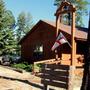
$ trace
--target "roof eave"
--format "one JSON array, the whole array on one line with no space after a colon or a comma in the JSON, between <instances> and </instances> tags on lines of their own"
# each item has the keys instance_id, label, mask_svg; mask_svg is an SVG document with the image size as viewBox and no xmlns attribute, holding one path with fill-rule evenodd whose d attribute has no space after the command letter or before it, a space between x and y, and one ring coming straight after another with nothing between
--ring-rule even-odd
<instances>
[{"instance_id":1,"label":"roof eave","mask_svg":"<svg viewBox=\"0 0 90 90\"><path fill-rule=\"evenodd\" d=\"M81 38L76 38L76 40L81 41L87 41L87 39Z\"/></svg>"},{"instance_id":2,"label":"roof eave","mask_svg":"<svg viewBox=\"0 0 90 90\"><path fill-rule=\"evenodd\" d=\"M39 20L37 24L24 36L18 43L19 44L21 44L26 37L36 28L38 27L38 26L42 21L43 20Z\"/></svg>"}]
</instances>

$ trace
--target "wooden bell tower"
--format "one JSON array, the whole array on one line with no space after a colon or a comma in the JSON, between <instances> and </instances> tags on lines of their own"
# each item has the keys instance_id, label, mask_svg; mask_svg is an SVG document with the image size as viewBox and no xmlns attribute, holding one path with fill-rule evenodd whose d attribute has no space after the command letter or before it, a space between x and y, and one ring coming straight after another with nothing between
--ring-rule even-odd
<instances>
[{"instance_id":1,"label":"wooden bell tower","mask_svg":"<svg viewBox=\"0 0 90 90\"><path fill-rule=\"evenodd\" d=\"M73 82L74 77L75 63L75 48L76 50L75 45L75 37L74 39L75 35L75 13L76 9L75 6L65 0L65 1L62 2L58 9L57 9L55 14L56 18L56 37L57 37L59 29L60 29L60 24L62 20L62 16L63 14L67 14L70 13L71 17L71 47L72 45L71 50L71 60L70 69L69 82L69 86L68 84L69 88L68 90L73 90L73 84L74 80ZM58 59L58 55L57 50L55 51L56 55L56 61Z\"/></svg>"},{"instance_id":2,"label":"wooden bell tower","mask_svg":"<svg viewBox=\"0 0 90 90\"><path fill-rule=\"evenodd\" d=\"M75 57L75 49L74 51L75 47L75 38L74 40L75 32L75 14L76 8L70 3L66 1L64 1L64 3L63 1L58 9L57 9L55 14L56 18L56 37L57 37L59 29L60 29L60 24L62 20L62 16L63 14L67 14L70 13L71 15L72 20L71 21L71 43L72 47L71 50L72 48L71 52L72 50L71 55L71 60L72 58L71 63L71 65L74 65L74 61L73 61Z\"/></svg>"}]
</instances>

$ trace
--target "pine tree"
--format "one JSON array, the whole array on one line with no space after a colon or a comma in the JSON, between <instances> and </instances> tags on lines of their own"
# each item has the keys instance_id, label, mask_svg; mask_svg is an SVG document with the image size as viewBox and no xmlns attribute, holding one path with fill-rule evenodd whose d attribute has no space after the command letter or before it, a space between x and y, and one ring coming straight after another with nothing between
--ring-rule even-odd
<instances>
[{"instance_id":1,"label":"pine tree","mask_svg":"<svg viewBox=\"0 0 90 90\"><path fill-rule=\"evenodd\" d=\"M17 41L18 43L21 39L21 38L25 37L23 36L25 35L30 31L33 26L33 22L32 17L30 13L21 12L18 17L17 20L17 26L16 35ZM20 56L20 45L17 45L17 52Z\"/></svg>"},{"instance_id":2,"label":"pine tree","mask_svg":"<svg viewBox=\"0 0 90 90\"><path fill-rule=\"evenodd\" d=\"M16 35L17 33L17 40L20 41L23 36L29 31L30 31L31 27L32 29L33 24L32 17L30 13L21 12L18 17L17 20L17 27L18 27L17 31Z\"/></svg>"},{"instance_id":3,"label":"pine tree","mask_svg":"<svg viewBox=\"0 0 90 90\"><path fill-rule=\"evenodd\" d=\"M15 19L11 11L7 10L6 10L3 0L0 0L0 56L3 55L12 54L15 47L15 41L14 37L15 39L14 34L13 27L15 23Z\"/></svg>"},{"instance_id":4,"label":"pine tree","mask_svg":"<svg viewBox=\"0 0 90 90\"><path fill-rule=\"evenodd\" d=\"M5 6L3 0L0 0L0 31L1 31L3 27L2 23L3 25L2 18L3 20L3 15L5 11Z\"/></svg>"}]
</instances>

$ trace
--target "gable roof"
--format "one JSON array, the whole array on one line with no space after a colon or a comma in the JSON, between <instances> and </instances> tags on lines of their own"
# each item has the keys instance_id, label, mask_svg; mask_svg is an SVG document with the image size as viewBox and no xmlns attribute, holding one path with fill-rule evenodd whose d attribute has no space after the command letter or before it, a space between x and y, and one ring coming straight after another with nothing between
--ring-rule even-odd
<instances>
[{"instance_id":1,"label":"gable roof","mask_svg":"<svg viewBox=\"0 0 90 90\"><path fill-rule=\"evenodd\" d=\"M75 32L75 38L79 40L85 40L86 41L87 40L87 36L88 28L80 27L76 27ZM34 33L34 30L42 24L42 23L47 24L55 28L56 27L55 22L51 21L40 20L27 34L20 40L19 44L21 44L33 31ZM60 23L60 31L62 31L70 35L71 35L71 26L65 25Z\"/></svg>"}]
</instances>

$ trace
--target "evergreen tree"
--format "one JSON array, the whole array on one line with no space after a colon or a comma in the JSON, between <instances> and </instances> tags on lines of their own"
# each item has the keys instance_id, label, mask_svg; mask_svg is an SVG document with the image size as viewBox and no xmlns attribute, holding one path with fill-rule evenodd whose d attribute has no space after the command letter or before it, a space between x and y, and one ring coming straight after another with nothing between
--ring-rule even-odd
<instances>
[{"instance_id":1,"label":"evergreen tree","mask_svg":"<svg viewBox=\"0 0 90 90\"><path fill-rule=\"evenodd\" d=\"M3 0L0 0L0 31L1 31L3 27L2 23L3 25L2 18L3 20L3 15L5 11L5 6Z\"/></svg>"},{"instance_id":2,"label":"evergreen tree","mask_svg":"<svg viewBox=\"0 0 90 90\"><path fill-rule=\"evenodd\" d=\"M0 41L2 44L1 51L1 55L7 54L11 54L15 52L12 51L15 49L15 44L16 46L15 42L16 44L14 33L13 27L15 23L15 20L13 14L12 15L11 11L7 11L2 15L4 15L3 20L3 25L2 23L3 28L0 32L0 36L2 36L0 40Z\"/></svg>"},{"instance_id":3,"label":"evergreen tree","mask_svg":"<svg viewBox=\"0 0 90 90\"><path fill-rule=\"evenodd\" d=\"M20 41L23 36L29 31L31 30L29 29L31 29L33 25L32 16L31 17L30 13L21 12L18 17L17 20L17 27L18 27L17 31L16 35L17 33L17 40Z\"/></svg>"},{"instance_id":4,"label":"evergreen tree","mask_svg":"<svg viewBox=\"0 0 90 90\"><path fill-rule=\"evenodd\" d=\"M76 6L76 10L77 8L76 13L76 26L84 26L83 20L83 16L87 15L87 5L90 4L88 1L84 0L65 0L71 3ZM65 16L62 18L67 18L63 20L66 20L64 22L67 23L68 22L68 24L71 23L67 21L68 20L68 18L70 22L70 16L70 14L67 15L63 15ZM59 8L59 6L63 0L55 0L54 5L57 5Z\"/></svg>"},{"instance_id":5,"label":"evergreen tree","mask_svg":"<svg viewBox=\"0 0 90 90\"><path fill-rule=\"evenodd\" d=\"M0 0L0 56L3 55L8 54L12 54L15 47L15 43L14 34L13 27L15 23L15 19L11 11L5 9L5 6L3 0Z\"/></svg>"},{"instance_id":6,"label":"evergreen tree","mask_svg":"<svg viewBox=\"0 0 90 90\"><path fill-rule=\"evenodd\" d=\"M6 10L3 15L3 23L4 21L3 26L6 30L6 28L9 29L7 28L11 29L14 29L15 23L15 18L13 14L10 10Z\"/></svg>"},{"instance_id":7,"label":"evergreen tree","mask_svg":"<svg viewBox=\"0 0 90 90\"><path fill-rule=\"evenodd\" d=\"M33 22L32 17L30 13L21 12L18 17L17 20L17 28L16 33L17 43L21 40L22 36L23 38L25 34L26 35L30 30L33 26ZM17 45L17 54L20 55L20 45Z\"/></svg>"}]
</instances>

